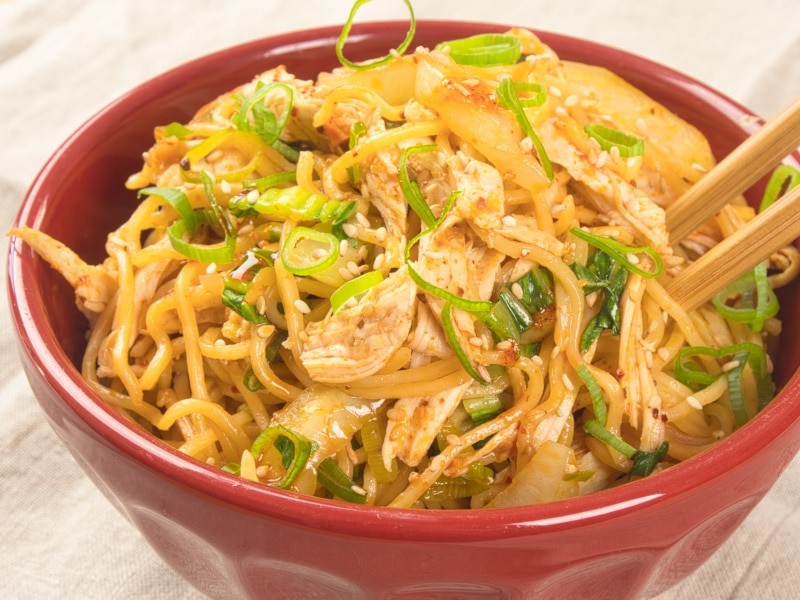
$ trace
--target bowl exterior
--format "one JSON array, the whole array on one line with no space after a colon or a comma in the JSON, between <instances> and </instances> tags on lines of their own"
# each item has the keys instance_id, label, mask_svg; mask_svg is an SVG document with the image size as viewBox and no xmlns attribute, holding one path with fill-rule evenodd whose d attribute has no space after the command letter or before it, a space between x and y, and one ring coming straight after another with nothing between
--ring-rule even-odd
<instances>
[{"instance_id":1,"label":"bowl exterior","mask_svg":"<svg viewBox=\"0 0 800 600\"><path fill-rule=\"evenodd\" d=\"M189 459L147 437L95 399L70 363L78 363L85 325L71 307L70 290L28 250L16 244L9 257L9 288L23 365L35 395L52 426L77 461L115 507L137 527L162 558L197 588L213 598L612 598L619 600L657 593L696 569L722 544L767 491L800 446L800 382L792 374L800 361L799 351L791 348L780 357L779 370L784 389L772 406L716 450L651 478L598 494L539 507L444 514L370 509L305 498L242 482ZM106 210L90 228L76 227L76 220L94 214L108 194L121 190L125 175L137 169L136 150L148 147L153 125L186 118L210 97L282 62L304 78L335 64L332 49L338 29L330 28L287 35L241 46L201 59L146 83L107 108L81 128L48 163L29 192L17 221L46 230L89 258L101 256L104 236L90 233L107 231L125 218L133 204ZM560 36L541 34L562 57L607 65L706 131L718 156L726 154L749 133L742 108L689 78L616 50ZM491 25L424 22L418 24L418 43L427 44L499 28ZM384 34L399 27L395 23L364 25L362 37L348 47L360 58L381 53ZM70 193L80 184L85 205L79 212ZM796 318L788 316L786 331L800 331Z\"/></svg>"}]
</instances>

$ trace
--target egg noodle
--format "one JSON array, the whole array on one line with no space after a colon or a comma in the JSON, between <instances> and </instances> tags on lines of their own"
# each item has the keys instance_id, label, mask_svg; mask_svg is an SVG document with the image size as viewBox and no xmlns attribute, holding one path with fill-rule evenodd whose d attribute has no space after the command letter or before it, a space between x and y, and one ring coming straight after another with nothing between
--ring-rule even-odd
<instances>
[{"instance_id":1,"label":"egg noodle","mask_svg":"<svg viewBox=\"0 0 800 600\"><path fill-rule=\"evenodd\" d=\"M707 141L697 130L606 69L561 60L532 33L517 29L389 55L375 65L350 64L305 82L279 66L202 107L189 123L159 126L141 171L126 183L141 199L129 220L107 238L108 258L99 266L88 265L62 244L31 228L13 230L75 286L77 304L92 324L81 373L96 394L133 422L189 456L255 482L313 495L372 505L432 508L482 508L538 503L594 492L672 466L720 442L764 407L773 394L767 350L781 331L773 289L793 279L800 263L795 248L788 247L697 310L685 311L663 287L690 262L753 218L756 212L739 199L679 244L671 244L663 210L714 165Z\"/></svg>"}]
</instances>

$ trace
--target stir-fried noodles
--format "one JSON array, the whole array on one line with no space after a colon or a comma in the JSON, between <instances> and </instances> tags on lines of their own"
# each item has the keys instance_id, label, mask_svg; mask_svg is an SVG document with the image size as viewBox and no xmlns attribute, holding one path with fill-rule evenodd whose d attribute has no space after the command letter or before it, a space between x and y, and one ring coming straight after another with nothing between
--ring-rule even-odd
<instances>
[{"instance_id":1,"label":"stir-fried noodles","mask_svg":"<svg viewBox=\"0 0 800 600\"><path fill-rule=\"evenodd\" d=\"M668 467L718 443L762 409L773 395L767 346L780 332L774 289L796 276L797 250L787 248L696 310L687 312L666 293L663 285L706 250L744 225L756 212L742 201L733 203L680 244L671 244L663 210L714 164L707 141L696 129L605 69L562 61L527 30L513 30L393 55L366 70L356 63L304 82L278 66L203 107L189 123L159 126L141 171L127 181L141 199L129 220L107 238L108 258L99 266L88 265L64 246L35 229L14 230L74 286L79 307L92 324L81 373L96 394L135 423L191 457L261 484L359 503L401 507L476 508L538 503L594 492Z\"/></svg>"}]
</instances>

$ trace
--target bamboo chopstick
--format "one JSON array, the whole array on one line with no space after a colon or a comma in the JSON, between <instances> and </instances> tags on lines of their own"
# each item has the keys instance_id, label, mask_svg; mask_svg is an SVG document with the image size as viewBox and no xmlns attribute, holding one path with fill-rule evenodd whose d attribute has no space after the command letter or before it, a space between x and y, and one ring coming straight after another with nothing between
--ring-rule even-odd
<instances>
[{"instance_id":1,"label":"bamboo chopstick","mask_svg":"<svg viewBox=\"0 0 800 600\"><path fill-rule=\"evenodd\" d=\"M686 310L693 310L708 300L730 283L800 236L800 185L779 199L770 207L758 215L744 227L712 248L704 255L684 270L665 286L668 293Z\"/></svg>"},{"instance_id":2,"label":"bamboo chopstick","mask_svg":"<svg viewBox=\"0 0 800 600\"><path fill-rule=\"evenodd\" d=\"M800 96L739 146L671 205L666 209L666 222L672 244L678 243L708 219L714 215L739 194L743 192L800 145Z\"/></svg>"}]
</instances>

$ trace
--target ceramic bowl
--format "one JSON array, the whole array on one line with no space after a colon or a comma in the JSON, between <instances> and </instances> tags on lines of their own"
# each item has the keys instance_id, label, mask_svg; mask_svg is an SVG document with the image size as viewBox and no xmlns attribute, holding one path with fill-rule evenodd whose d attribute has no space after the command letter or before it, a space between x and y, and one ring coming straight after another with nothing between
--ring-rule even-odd
<instances>
[{"instance_id":1,"label":"ceramic bowl","mask_svg":"<svg viewBox=\"0 0 800 600\"><path fill-rule=\"evenodd\" d=\"M59 275L18 242L10 247L8 275L9 291L23 365L38 402L63 443L113 505L134 524L161 557L192 584L212 598L611 598L621 600L654 594L692 572L723 543L767 491L800 446L800 344L785 344L776 363L777 397L763 413L716 448L657 475L597 494L544 505L498 510L442 512L364 507L300 496L243 481L188 458L129 424L92 394L76 370L82 351L87 323L75 309L71 290ZM16 222L42 229L92 261L102 258L105 234L125 220L136 204L134 195L123 188L126 177L140 167L141 153L151 145L153 126L187 119L205 102L281 62L300 77L310 78L336 64L333 48L339 28L323 28L277 36L221 51L188 63L139 86L99 112L65 142L42 169L23 202ZM746 109L697 81L640 57L583 40L541 32L541 38L563 58L607 66L705 132L719 159L757 128ZM406 26L397 22L361 25L348 43L348 56L358 59L380 55ZM481 32L504 30L502 25L419 22L415 44L428 45ZM800 330L799 311L784 311L785 339L796 339ZM783 306L798 306L798 286L782 291Z\"/></svg>"}]
</instances>

